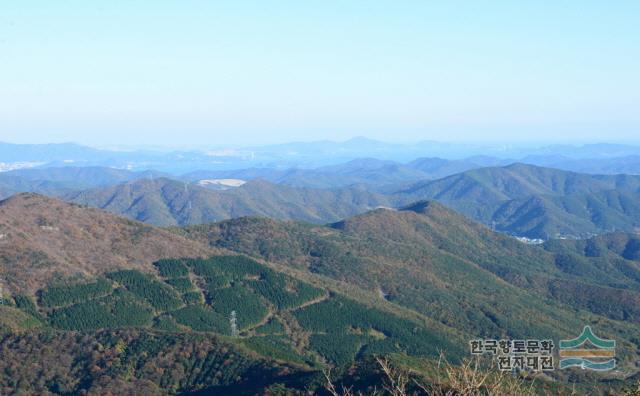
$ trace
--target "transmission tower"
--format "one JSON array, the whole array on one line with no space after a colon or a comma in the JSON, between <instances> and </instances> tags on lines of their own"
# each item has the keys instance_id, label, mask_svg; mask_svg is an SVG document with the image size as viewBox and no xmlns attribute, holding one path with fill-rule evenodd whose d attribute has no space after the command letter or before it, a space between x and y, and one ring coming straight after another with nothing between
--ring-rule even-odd
<instances>
[{"instance_id":1,"label":"transmission tower","mask_svg":"<svg viewBox=\"0 0 640 396\"><path fill-rule=\"evenodd\" d=\"M231 333L232 337L238 337L239 334L237 326L237 319L236 312L234 309L232 312L231 310L230 321Z\"/></svg>"}]
</instances>

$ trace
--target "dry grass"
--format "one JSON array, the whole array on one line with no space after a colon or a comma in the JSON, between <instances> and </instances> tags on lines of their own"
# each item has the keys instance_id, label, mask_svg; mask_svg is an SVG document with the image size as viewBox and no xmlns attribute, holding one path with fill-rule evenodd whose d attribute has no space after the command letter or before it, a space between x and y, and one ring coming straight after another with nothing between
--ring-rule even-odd
<instances>
[{"instance_id":1,"label":"dry grass","mask_svg":"<svg viewBox=\"0 0 640 396\"><path fill-rule=\"evenodd\" d=\"M465 396L488 395L505 396L518 395L527 396L536 394L533 380L528 381L521 377L497 369L491 360L491 366L482 369L480 358L476 358L463 361L461 365L457 366L450 364L442 354L438 362L436 384L428 386L422 386L416 380L415 383L427 394L436 396Z\"/></svg>"},{"instance_id":2,"label":"dry grass","mask_svg":"<svg viewBox=\"0 0 640 396\"><path fill-rule=\"evenodd\" d=\"M407 396L414 395L443 396L535 396L534 381L497 370L493 367L483 368L479 359L465 360L460 366L449 363L442 354L435 367L436 378L427 383L417 379L410 371L396 367L386 358L376 357L377 363L383 375L382 389L375 389L367 394L377 396ZM363 393L344 386L339 389L332 382L330 378L330 372L325 372L326 383L325 387L332 396L361 396Z\"/></svg>"},{"instance_id":3,"label":"dry grass","mask_svg":"<svg viewBox=\"0 0 640 396\"><path fill-rule=\"evenodd\" d=\"M630 388L625 390L624 396L640 396L640 380Z\"/></svg>"}]
</instances>

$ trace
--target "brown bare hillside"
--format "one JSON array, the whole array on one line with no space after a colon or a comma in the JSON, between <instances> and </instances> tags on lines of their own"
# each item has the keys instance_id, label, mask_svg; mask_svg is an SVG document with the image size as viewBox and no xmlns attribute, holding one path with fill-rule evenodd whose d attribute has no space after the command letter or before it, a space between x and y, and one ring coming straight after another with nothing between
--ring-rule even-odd
<instances>
[{"instance_id":1,"label":"brown bare hillside","mask_svg":"<svg viewBox=\"0 0 640 396\"><path fill-rule=\"evenodd\" d=\"M58 276L93 275L120 268L134 268L153 271L152 263L160 258L204 256L213 253L212 249L199 243L151 226L112 215L97 209L93 209L30 193L23 193L0 202L0 276L7 288L14 292L32 292Z\"/></svg>"}]
</instances>

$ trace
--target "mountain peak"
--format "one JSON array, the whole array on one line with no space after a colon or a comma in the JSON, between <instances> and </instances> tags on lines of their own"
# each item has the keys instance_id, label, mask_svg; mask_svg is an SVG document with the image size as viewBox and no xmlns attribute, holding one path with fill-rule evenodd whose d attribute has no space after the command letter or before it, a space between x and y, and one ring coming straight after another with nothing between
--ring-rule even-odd
<instances>
[{"instance_id":1,"label":"mountain peak","mask_svg":"<svg viewBox=\"0 0 640 396\"><path fill-rule=\"evenodd\" d=\"M429 214L436 209L437 211L446 210L444 206L434 201L428 200L421 200L399 209L401 211L411 211L420 214Z\"/></svg>"},{"instance_id":2,"label":"mountain peak","mask_svg":"<svg viewBox=\"0 0 640 396\"><path fill-rule=\"evenodd\" d=\"M32 192L21 192L13 195L1 201L0 202L0 207L24 207L28 206L30 207L37 206L48 207L53 207L61 205L69 205L57 199L36 193Z\"/></svg>"},{"instance_id":3,"label":"mountain peak","mask_svg":"<svg viewBox=\"0 0 640 396\"><path fill-rule=\"evenodd\" d=\"M403 213L414 213L427 220L428 221L444 225L448 224L452 226L470 226L474 228L480 227L480 224L468 218L454 210L438 202L431 200L421 200L398 209L398 212Z\"/></svg>"}]
</instances>

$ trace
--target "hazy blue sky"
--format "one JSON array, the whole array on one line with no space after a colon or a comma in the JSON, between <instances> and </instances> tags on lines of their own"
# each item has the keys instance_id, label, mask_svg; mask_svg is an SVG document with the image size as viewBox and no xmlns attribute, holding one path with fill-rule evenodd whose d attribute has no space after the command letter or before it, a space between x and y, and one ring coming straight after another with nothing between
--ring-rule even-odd
<instances>
[{"instance_id":1,"label":"hazy blue sky","mask_svg":"<svg viewBox=\"0 0 640 396\"><path fill-rule=\"evenodd\" d=\"M1 2L0 9L0 141L26 142L73 141L91 144L217 144L348 138L359 134L386 140L436 139L441 140L640 140L640 1L543 0L533 1L227 1L123 1L22 0Z\"/></svg>"}]
</instances>

